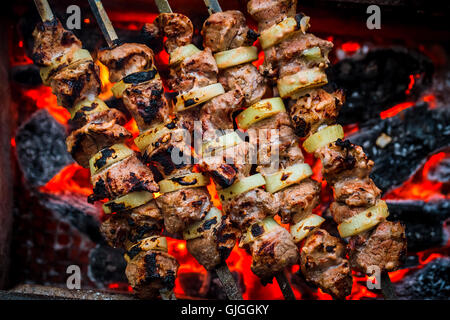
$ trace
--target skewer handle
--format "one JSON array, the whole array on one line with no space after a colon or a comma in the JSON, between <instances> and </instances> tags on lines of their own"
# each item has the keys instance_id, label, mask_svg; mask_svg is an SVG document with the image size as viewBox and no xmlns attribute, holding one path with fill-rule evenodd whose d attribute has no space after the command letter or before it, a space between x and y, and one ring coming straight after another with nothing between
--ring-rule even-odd
<instances>
[{"instance_id":1,"label":"skewer handle","mask_svg":"<svg viewBox=\"0 0 450 320\"><path fill-rule=\"evenodd\" d=\"M155 2L159 12L162 13L171 13L173 12L170 6L170 5L167 0L155 0Z\"/></svg>"},{"instance_id":2,"label":"skewer handle","mask_svg":"<svg viewBox=\"0 0 450 320\"><path fill-rule=\"evenodd\" d=\"M51 21L54 20L54 16L52 11L47 0L34 0L36 6L40 16L43 22L47 21Z\"/></svg>"},{"instance_id":3,"label":"skewer handle","mask_svg":"<svg viewBox=\"0 0 450 320\"><path fill-rule=\"evenodd\" d=\"M398 300L398 298L396 294L395 289L391 281L387 272L383 272L381 275L381 289L385 300Z\"/></svg>"},{"instance_id":4,"label":"skewer handle","mask_svg":"<svg viewBox=\"0 0 450 320\"><path fill-rule=\"evenodd\" d=\"M227 265L225 263L215 268L216 273L220 280L224 288L226 294L229 300L243 300L243 298L239 289L236 284L236 282L231 273Z\"/></svg>"},{"instance_id":5,"label":"skewer handle","mask_svg":"<svg viewBox=\"0 0 450 320\"><path fill-rule=\"evenodd\" d=\"M282 272L277 273L275 277L281 290L285 300L296 300L295 296L290 285L288 280L287 280L286 276L282 270Z\"/></svg>"},{"instance_id":6,"label":"skewer handle","mask_svg":"<svg viewBox=\"0 0 450 320\"><path fill-rule=\"evenodd\" d=\"M101 1L102 0L88 0L91 7L93 13L102 32L109 47L111 48L115 46L119 43L119 39L105 10Z\"/></svg>"},{"instance_id":7,"label":"skewer handle","mask_svg":"<svg viewBox=\"0 0 450 320\"><path fill-rule=\"evenodd\" d=\"M208 11L210 15L215 13L218 12L222 12L222 9L218 1L219 0L204 0L205 3L207 7Z\"/></svg>"}]
</instances>

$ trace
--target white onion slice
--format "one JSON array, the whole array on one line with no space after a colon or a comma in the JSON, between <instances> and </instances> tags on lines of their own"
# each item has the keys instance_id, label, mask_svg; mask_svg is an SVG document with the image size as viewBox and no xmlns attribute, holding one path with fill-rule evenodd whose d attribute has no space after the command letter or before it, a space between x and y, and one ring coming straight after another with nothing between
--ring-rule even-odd
<instances>
[{"instance_id":1,"label":"white onion slice","mask_svg":"<svg viewBox=\"0 0 450 320\"><path fill-rule=\"evenodd\" d=\"M49 85L51 78L53 74L52 74L55 69L67 66L81 60L93 60L91 55L88 50L83 49L79 49L75 51L71 51L60 57L53 59L50 66L40 68L40 75L42 79L44 85Z\"/></svg>"},{"instance_id":2,"label":"white onion slice","mask_svg":"<svg viewBox=\"0 0 450 320\"><path fill-rule=\"evenodd\" d=\"M239 243L239 247L241 247L241 248L246 245L253 242L259 237L268 232L277 228L282 227L271 217L267 217L261 222L256 223L250 226L244 234L243 234Z\"/></svg>"},{"instance_id":3,"label":"white onion slice","mask_svg":"<svg viewBox=\"0 0 450 320\"><path fill-rule=\"evenodd\" d=\"M217 65L219 69L224 69L250 62L254 61L258 59L258 52L257 47L251 46L246 47L240 47L233 49L225 51L220 52L215 54L214 55Z\"/></svg>"},{"instance_id":4,"label":"white onion slice","mask_svg":"<svg viewBox=\"0 0 450 320\"><path fill-rule=\"evenodd\" d=\"M313 153L320 148L339 139L344 138L344 131L341 125L333 125L332 126L328 126L312 135L304 141L303 146L305 150L309 153Z\"/></svg>"},{"instance_id":5,"label":"white onion slice","mask_svg":"<svg viewBox=\"0 0 450 320\"><path fill-rule=\"evenodd\" d=\"M92 100L87 99L82 101L77 104L72 108L69 111L71 115L71 119L73 119L78 112L80 111L87 115L88 114L95 113L107 110L110 108L101 100L102 99L96 98ZM81 110L84 108L86 110Z\"/></svg>"},{"instance_id":6,"label":"white onion slice","mask_svg":"<svg viewBox=\"0 0 450 320\"><path fill-rule=\"evenodd\" d=\"M158 183L160 187L160 192L165 193L172 192L181 189L188 188L192 188L205 186L209 184L209 179L201 173L191 173L186 175L173 177L162 180Z\"/></svg>"},{"instance_id":7,"label":"white onion slice","mask_svg":"<svg viewBox=\"0 0 450 320\"><path fill-rule=\"evenodd\" d=\"M222 214L220 210L215 207L212 207L206 216L200 221L194 223L187 228L183 233L183 237L185 240L189 240L201 237L204 231L209 230L215 227L220 224L222 218Z\"/></svg>"},{"instance_id":8,"label":"white onion slice","mask_svg":"<svg viewBox=\"0 0 450 320\"><path fill-rule=\"evenodd\" d=\"M271 193L274 193L291 185L298 183L303 180L311 176L313 172L308 164L304 163L300 163L291 166L269 175L264 176L266 183L266 190Z\"/></svg>"},{"instance_id":9,"label":"white onion slice","mask_svg":"<svg viewBox=\"0 0 450 320\"><path fill-rule=\"evenodd\" d=\"M140 251L148 251L152 250L159 251L168 252L168 248L167 241L166 237L155 236L151 236L140 241L134 245L130 247L128 251L124 256L125 260L129 263L132 259L133 258L129 256L130 252L135 251L139 252Z\"/></svg>"},{"instance_id":10,"label":"white onion slice","mask_svg":"<svg viewBox=\"0 0 450 320\"><path fill-rule=\"evenodd\" d=\"M233 198L241 194L251 190L265 185L265 180L261 174L256 174L251 176L244 178L236 182L228 188L218 191L221 201L228 201Z\"/></svg>"},{"instance_id":11,"label":"white onion slice","mask_svg":"<svg viewBox=\"0 0 450 320\"><path fill-rule=\"evenodd\" d=\"M281 112L286 112L285 106L282 99L278 97L275 98L265 99L258 102L249 107L239 114L236 118L237 123L240 128L244 129L248 129L251 125L257 122L267 118L275 115Z\"/></svg>"},{"instance_id":12,"label":"white onion slice","mask_svg":"<svg viewBox=\"0 0 450 320\"><path fill-rule=\"evenodd\" d=\"M385 201L380 200L376 205L346 220L338 225L338 230L341 237L343 238L355 235L372 228L384 220L389 216L389 213L387 205Z\"/></svg>"},{"instance_id":13,"label":"white onion slice","mask_svg":"<svg viewBox=\"0 0 450 320\"><path fill-rule=\"evenodd\" d=\"M89 164L91 175L94 175L100 171L120 161L133 155L134 151L126 146L125 144L116 144L109 147L102 149L89 159Z\"/></svg>"},{"instance_id":14,"label":"white onion slice","mask_svg":"<svg viewBox=\"0 0 450 320\"><path fill-rule=\"evenodd\" d=\"M215 97L225 93L223 86L219 82L214 84L203 87L195 88L190 91L186 93L179 94L175 99L175 108L177 112L180 112L191 108L208 101Z\"/></svg>"},{"instance_id":15,"label":"white onion slice","mask_svg":"<svg viewBox=\"0 0 450 320\"><path fill-rule=\"evenodd\" d=\"M296 242L297 243L304 239L311 231L322 224L325 220L325 219L317 215L313 214L311 214L311 215L295 224L290 227L290 232L293 237L295 243Z\"/></svg>"},{"instance_id":16,"label":"white onion slice","mask_svg":"<svg viewBox=\"0 0 450 320\"><path fill-rule=\"evenodd\" d=\"M189 44L184 46L178 47L170 54L169 61L169 66L173 66L180 63L191 56L201 51L193 44Z\"/></svg>"},{"instance_id":17,"label":"white onion slice","mask_svg":"<svg viewBox=\"0 0 450 320\"><path fill-rule=\"evenodd\" d=\"M277 81L277 86L280 96L283 98L291 97L298 93L298 92L324 85L328 83L327 77L325 72L321 69L317 67L313 67L315 68L306 69L292 75L286 76L282 78Z\"/></svg>"},{"instance_id":18,"label":"white onion slice","mask_svg":"<svg viewBox=\"0 0 450 320\"><path fill-rule=\"evenodd\" d=\"M103 210L105 214L110 214L114 212L118 212L132 209L144 205L150 201L154 198L152 193L145 191L136 191L138 192L133 192L110 201L103 204Z\"/></svg>"},{"instance_id":19,"label":"white onion slice","mask_svg":"<svg viewBox=\"0 0 450 320\"><path fill-rule=\"evenodd\" d=\"M149 146L156 147L156 142L165 142L170 140L170 133L175 131L173 129L169 129L165 123L160 124L156 125L149 129L143 132L137 137L133 140L141 152L144 152ZM151 153L151 150L146 152Z\"/></svg>"}]
</instances>

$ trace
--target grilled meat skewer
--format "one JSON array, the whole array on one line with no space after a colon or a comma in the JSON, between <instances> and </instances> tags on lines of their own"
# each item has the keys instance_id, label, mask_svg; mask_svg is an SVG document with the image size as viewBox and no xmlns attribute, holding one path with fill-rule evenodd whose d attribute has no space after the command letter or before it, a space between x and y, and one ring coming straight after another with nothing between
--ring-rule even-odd
<instances>
[{"instance_id":1,"label":"grilled meat skewer","mask_svg":"<svg viewBox=\"0 0 450 320\"><path fill-rule=\"evenodd\" d=\"M145 214L152 212L152 192L158 191L159 187L154 181L152 171L138 160L138 155L121 143L132 135L123 126L126 118L117 110L108 108L102 101L96 98L101 86L97 67L93 62L89 52L81 48L81 43L72 32L65 30L57 19L40 22L33 33L35 40L33 51L33 59L41 68L41 75L45 84L50 85L59 102L71 112L70 124L74 130L67 139L68 148L74 157L82 166L91 168L94 193L90 198L91 201L107 198L111 200L104 205L110 205L116 211L127 211L137 223L133 224L128 220L128 229L133 236L124 240L127 248L150 236L159 234L158 219ZM152 297L158 295L158 290L146 293L150 287L161 289L172 286L165 275L170 274L172 278L176 273L177 265L176 261L171 265L160 265L152 269L151 276L143 267L136 272L126 273L139 296ZM140 257L130 261L134 264L138 264L152 254L159 255L165 246L147 245ZM150 276L138 287L133 280L140 273ZM48 7L47 1L41 0L39 8ZM125 217L125 212L119 215Z\"/></svg>"},{"instance_id":2,"label":"grilled meat skewer","mask_svg":"<svg viewBox=\"0 0 450 320\"><path fill-rule=\"evenodd\" d=\"M307 138L304 143L305 149L321 159L323 166L323 174L328 183L335 189L335 199L330 208L334 219L339 225L339 230L342 237L350 237L349 253L351 266L364 273L372 273L374 265L382 272L394 271L398 268L406 250L406 240L403 226L399 223L386 221L388 211L384 202L380 200L380 191L369 177L373 162L368 160L361 147L354 145L343 139L343 132L341 126L334 126L340 105L343 101L342 92L329 93L319 88L327 82L324 70L328 64L328 53L332 47L332 43L306 33L306 28L289 29L289 21L303 19L301 15L296 15L296 0L273 0L269 1L251 0L248 4L248 11L259 23L261 35L260 40L269 45L265 46L266 60L261 71L276 82L281 97L289 99L290 114L299 136ZM309 254L303 250L304 255Z\"/></svg>"}]
</instances>

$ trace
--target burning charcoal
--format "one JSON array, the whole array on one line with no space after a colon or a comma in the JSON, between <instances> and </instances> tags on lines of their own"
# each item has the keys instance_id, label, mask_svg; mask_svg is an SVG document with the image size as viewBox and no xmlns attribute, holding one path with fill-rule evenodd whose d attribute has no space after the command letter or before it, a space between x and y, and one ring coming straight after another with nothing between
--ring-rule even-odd
<instances>
[{"instance_id":1,"label":"burning charcoal","mask_svg":"<svg viewBox=\"0 0 450 320\"><path fill-rule=\"evenodd\" d=\"M59 215L61 219L66 221L76 228L81 232L89 237L93 241L97 243L101 241L102 237L99 230L99 221L98 217L100 213L100 209L91 204L87 203L85 196L73 194L63 195L58 195L41 193L39 199L40 204L47 209Z\"/></svg>"},{"instance_id":2,"label":"burning charcoal","mask_svg":"<svg viewBox=\"0 0 450 320\"><path fill-rule=\"evenodd\" d=\"M127 279L125 275L126 262L123 256L124 252L121 250L115 249L105 245L98 245L90 252L89 273L90 278L100 287L101 287L109 283L127 283Z\"/></svg>"},{"instance_id":3,"label":"burning charcoal","mask_svg":"<svg viewBox=\"0 0 450 320\"><path fill-rule=\"evenodd\" d=\"M437 166L430 170L428 174L428 178L430 181L434 181L444 183L450 183L450 156L448 156L440 162Z\"/></svg>"},{"instance_id":4,"label":"burning charcoal","mask_svg":"<svg viewBox=\"0 0 450 320\"><path fill-rule=\"evenodd\" d=\"M42 82L38 67L33 64L29 64L31 65L23 65L14 67L11 71L12 77L13 80L18 83L24 85L36 86L41 84Z\"/></svg>"},{"instance_id":5,"label":"burning charcoal","mask_svg":"<svg viewBox=\"0 0 450 320\"><path fill-rule=\"evenodd\" d=\"M45 185L48 181L64 167L74 161L66 150L65 140L66 136L65 128L60 124L45 110L41 110L34 113L29 120L22 125L18 130L16 135L17 155L20 167L26 180L34 187Z\"/></svg>"},{"instance_id":6,"label":"burning charcoal","mask_svg":"<svg viewBox=\"0 0 450 320\"><path fill-rule=\"evenodd\" d=\"M362 146L367 154L375 163L374 169L371 176L378 187L384 192L399 186L409 178L425 161L429 155L450 145L450 108L427 109L427 103L421 103L408 109L393 117L382 120L372 120L363 125L358 132L349 138L351 142ZM377 145L376 141L383 132L393 140L382 149Z\"/></svg>"},{"instance_id":7,"label":"burning charcoal","mask_svg":"<svg viewBox=\"0 0 450 320\"><path fill-rule=\"evenodd\" d=\"M437 258L429 263L423 268L416 271L412 274L407 276L400 282L395 284L396 292L400 299L404 299L408 300L413 299L419 300L423 299L428 300L447 300L450 295L450 258Z\"/></svg>"},{"instance_id":8,"label":"burning charcoal","mask_svg":"<svg viewBox=\"0 0 450 320\"><path fill-rule=\"evenodd\" d=\"M342 60L330 69L330 82L345 90L347 94L345 103L341 110L338 121L342 124L364 122L374 118L378 118L381 111L388 109L400 101L404 101L411 82L414 81L414 90L410 93L421 92L430 82L433 71L433 64L428 58L419 53L401 48L371 50L365 55ZM415 74L421 76L416 79Z\"/></svg>"},{"instance_id":9,"label":"burning charcoal","mask_svg":"<svg viewBox=\"0 0 450 320\"><path fill-rule=\"evenodd\" d=\"M450 218L450 201L445 200L439 201L426 202L422 201L407 200L405 201L388 201L390 215L389 220L396 221L398 220L406 224L406 233L408 244L408 251L416 252L426 249L443 245L446 241L446 236L443 230L443 224L446 219Z\"/></svg>"}]
</instances>

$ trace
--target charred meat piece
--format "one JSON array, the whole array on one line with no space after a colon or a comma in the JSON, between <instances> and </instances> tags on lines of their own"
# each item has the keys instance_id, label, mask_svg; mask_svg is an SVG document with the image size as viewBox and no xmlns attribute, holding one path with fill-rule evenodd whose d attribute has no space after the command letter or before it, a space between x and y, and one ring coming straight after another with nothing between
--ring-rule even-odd
<instances>
[{"instance_id":1,"label":"charred meat piece","mask_svg":"<svg viewBox=\"0 0 450 320\"><path fill-rule=\"evenodd\" d=\"M154 63L154 55L152 50L144 44L134 43L126 43L110 49L109 47L98 52L98 60L108 67L110 74L110 82L116 82L133 73L144 71L152 67Z\"/></svg>"},{"instance_id":2,"label":"charred meat piece","mask_svg":"<svg viewBox=\"0 0 450 320\"><path fill-rule=\"evenodd\" d=\"M65 30L58 18L51 21L39 22L33 32L34 42L32 57L33 61L37 66L44 67L49 66L59 58L60 59L66 54L72 51L73 52L82 48L82 43L71 31Z\"/></svg>"},{"instance_id":3,"label":"charred meat piece","mask_svg":"<svg viewBox=\"0 0 450 320\"><path fill-rule=\"evenodd\" d=\"M233 67L223 70L219 75L218 81L222 84L225 90L228 91L233 89L240 88L244 94L245 104L248 106L257 102L263 98L268 92L269 88L264 78L253 64L248 63L243 65Z\"/></svg>"},{"instance_id":4,"label":"charred meat piece","mask_svg":"<svg viewBox=\"0 0 450 320\"><path fill-rule=\"evenodd\" d=\"M212 270L216 267L225 262L235 245L238 232L231 224L228 219L224 217L219 225L203 232L201 237L185 241L188 250L198 262L208 270Z\"/></svg>"},{"instance_id":5,"label":"charred meat piece","mask_svg":"<svg viewBox=\"0 0 450 320\"><path fill-rule=\"evenodd\" d=\"M136 155L133 155L106 168L91 177L94 193L90 200L98 200L106 198L111 199L136 191L159 192L159 186L154 180L153 174L150 168L146 166L140 161Z\"/></svg>"},{"instance_id":6,"label":"charred meat piece","mask_svg":"<svg viewBox=\"0 0 450 320\"><path fill-rule=\"evenodd\" d=\"M147 237L160 234L163 226L163 218L159 209L156 205L155 201L151 201L146 204L128 211L126 211L110 215L109 219L103 222L100 229L104 237L110 246L117 248L127 249L135 243Z\"/></svg>"},{"instance_id":7,"label":"charred meat piece","mask_svg":"<svg viewBox=\"0 0 450 320\"><path fill-rule=\"evenodd\" d=\"M223 188L225 188L231 185L235 182L245 177L249 176L252 166L251 156L255 154L254 146L246 142L241 142L240 144L223 150L217 150L212 154L203 154L200 164L202 171L209 173L215 182Z\"/></svg>"},{"instance_id":8,"label":"charred meat piece","mask_svg":"<svg viewBox=\"0 0 450 320\"><path fill-rule=\"evenodd\" d=\"M167 52L170 53L178 47L184 46L190 44L192 40L194 28L192 23L187 16L177 13L162 13L156 18L152 24L148 23L144 25L143 30L144 35L150 39L168 37L164 44Z\"/></svg>"},{"instance_id":9,"label":"charred meat piece","mask_svg":"<svg viewBox=\"0 0 450 320\"><path fill-rule=\"evenodd\" d=\"M241 230L246 230L251 225L255 223L260 222L266 217L273 216L278 213L282 205L276 197L260 188L256 188L245 193L239 195L227 202L223 203L223 211L230 217L230 221Z\"/></svg>"},{"instance_id":10,"label":"charred meat piece","mask_svg":"<svg viewBox=\"0 0 450 320\"><path fill-rule=\"evenodd\" d=\"M73 118L69 120L69 123L71 130L76 130L82 127L87 124L92 123L101 123L114 121L117 125L124 125L127 121L126 117L123 113L116 109L110 109L92 113L86 112L90 110L88 109L95 108L93 101L92 106L87 106L82 108L75 114Z\"/></svg>"},{"instance_id":11,"label":"charred meat piece","mask_svg":"<svg viewBox=\"0 0 450 320\"><path fill-rule=\"evenodd\" d=\"M282 205L280 208L280 215L282 223L292 223L294 224L307 217L320 202L320 192L321 190L320 185L317 181L310 179L305 179L299 183L288 187L274 194Z\"/></svg>"},{"instance_id":12,"label":"charred meat piece","mask_svg":"<svg viewBox=\"0 0 450 320\"><path fill-rule=\"evenodd\" d=\"M215 130L220 130L233 129L233 113L243 107L244 97L242 90L238 89L231 90L223 94L216 97L204 104L200 111L200 120L201 120L204 133L204 138L214 138L216 134Z\"/></svg>"},{"instance_id":13,"label":"charred meat piece","mask_svg":"<svg viewBox=\"0 0 450 320\"><path fill-rule=\"evenodd\" d=\"M180 233L193 223L202 220L211 208L210 197L206 188L201 187L199 188L187 188L163 194L156 199L156 202L164 217L164 223L166 231L171 234L175 235Z\"/></svg>"},{"instance_id":14,"label":"charred meat piece","mask_svg":"<svg viewBox=\"0 0 450 320\"><path fill-rule=\"evenodd\" d=\"M307 239L301 250L301 270L307 281L312 283L320 288L325 292L338 299L343 299L351 293L352 285L352 276L348 260L345 258L346 252L344 244L337 238L332 236L322 229L317 229Z\"/></svg>"},{"instance_id":15,"label":"charred meat piece","mask_svg":"<svg viewBox=\"0 0 450 320\"><path fill-rule=\"evenodd\" d=\"M252 255L252 259L251 270L264 282L270 282L276 273L283 271L286 268L299 262L299 253L297 247L293 241L292 237L288 231L280 226L275 229L263 234L250 244L250 251Z\"/></svg>"},{"instance_id":16,"label":"charred meat piece","mask_svg":"<svg viewBox=\"0 0 450 320\"><path fill-rule=\"evenodd\" d=\"M128 264L125 272L129 282L139 298L144 299L153 299L158 297L160 289L172 290L174 287L179 265L175 258L165 252L149 250L151 251L142 252L138 253Z\"/></svg>"},{"instance_id":17,"label":"charred meat piece","mask_svg":"<svg viewBox=\"0 0 450 320\"><path fill-rule=\"evenodd\" d=\"M364 206L369 207L374 206L381 194L381 190L377 188L372 179L368 178L363 179L357 178L346 178L338 181L334 184L335 200L339 202L342 202L349 206Z\"/></svg>"},{"instance_id":18,"label":"charred meat piece","mask_svg":"<svg viewBox=\"0 0 450 320\"><path fill-rule=\"evenodd\" d=\"M82 61L72 64L58 71L52 79L50 84L52 91L57 97L59 104L68 109L73 107L78 103L86 99L93 100L101 91L101 81L99 77L99 68L90 60L82 60Z\"/></svg>"},{"instance_id":19,"label":"charred meat piece","mask_svg":"<svg viewBox=\"0 0 450 320\"><path fill-rule=\"evenodd\" d=\"M120 143L132 137L131 133L119 124L117 124L115 119L108 122L91 122L76 130L71 133L66 140L67 149L77 163L86 168L89 168L89 159L96 153L105 148L117 143Z\"/></svg>"},{"instance_id":20,"label":"charred meat piece","mask_svg":"<svg viewBox=\"0 0 450 320\"><path fill-rule=\"evenodd\" d=\"M399 222L384 221L371 230L352 237L349 242L350 252L350 262L352 267L364 273L368 274L373 271L373 266L379 267L381 272L388 272L397 270L401 264L406 255L407 245L404 226Z\"/></svg>"},{"instance_id":21,"label":"charred meat piece","mask_svg":"<svg viewBox=\"0 0 450 320\"><path fill-rule=\"evenodd\" d=\"M291 125L291 122L288 114L283 112L276 115L258 122L251 126L248 131L250 143L258 146L258 171L265 173L272 173L279 170L279 165L283 168L294 164L298 162L303 162L304 158L297 138Z\"/></svg>"},{"instance_id":22,"label":"charred meat piece","mask_svg":"<svg viewBox=\"0 0 450 320\"><path fill-rule=\"evenodd\" d=\"M163 123L168 121L170 112L168 103L164 95L164 89L161 80L157 79L154 80L134 85L124 91L123 98L124 105L130 112L133 118L136 120L139 130L145 130L151 127L152 124L157 123Z\"/></svg>"},{"instance_id":23,"label":"charred meat piece","mask_svg":"<svg viewBox=\"0 0 450 320\"><path fill-rule=\"evenodd\" d=\"M295 133L300 137L305 137L316 132L321 125L325 124L330 125L336 123L336 121L340 107L344 101L343 91L339 90L331 94L322 89L317 89L311 91L307 94L294 102L292 106L290 106L289 111L295 129Z\"/></svg>"},{"instance_id":24,"label":"charred meat piece","mask_svg":"<svg viewBox=\"0 0 450 320\"><path fill-rule=\"evenodd\" d=\"M213 84L217 82L218 67L210 49L206 47L206 49L195 54L186 59L177 66L177 67L170 70L170 77L168 80L169 85L172 90L180 92L186 92L197 87L202 87Z\"/></svg>"},{"instance_id":25,"label":"charred meat piece","mask_svg":"<svg viewBox=\"0 0 450 320\"><path fill-rule=\"evenodd\" d=\"M257 39L257 35L253 30L249 29L246 23L246 18L242 12L235 10L228 11L215 13L209 16L205 22L202 29L203 43L204 47L210 48L214 53L228 50L243 46L251 46Z\"/></svg>"},{"instance_id":26,"label":"charred meat piece","mask_svg":"<svg viewBox=\"0 0 450 320\"><path fill-rule=\"evenodd\" d=\"M316 156L320 157L323 167L323 172L324 176L329 183L332 184L347 177L356 177L363 178L368 177L373 167L374 162L368 159L361 146L354 145L347 140L338 139L338 140L328 145L323 147L316 151Z\"/></svg>"},{"instance_id":27,"label":"charred meat piece","mask_svg":"<svg viewBox=\"0 0 450 320\"><path fill-rule=\"evenodd\" d=\"M250 0L247 4L247 9L249 13L258 23L258 27L260 31L262 31L280 22L286 18L295 16L296 12L297 0Z\"/></svg>"}]
</instances>

